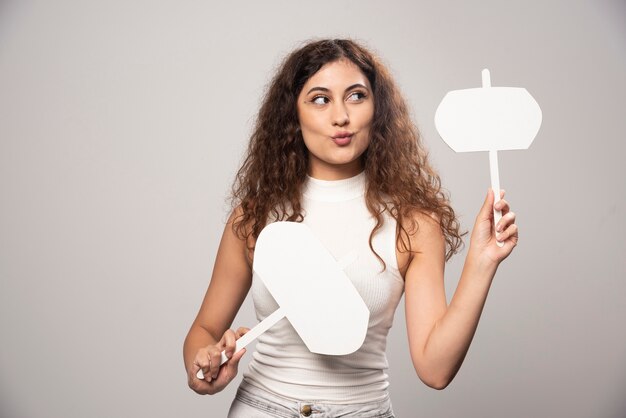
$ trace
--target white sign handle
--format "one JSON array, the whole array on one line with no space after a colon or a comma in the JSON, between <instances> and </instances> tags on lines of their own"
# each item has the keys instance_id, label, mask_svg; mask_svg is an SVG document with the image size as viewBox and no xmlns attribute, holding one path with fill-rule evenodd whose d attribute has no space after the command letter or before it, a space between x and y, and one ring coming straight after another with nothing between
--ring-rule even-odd
<instances>
[{"instance_id":1,"label":"white sign handle","mask_svg":"<svg viewBox=\"0 0 626 418\"><path fill-rule=\"evenodd\" d=\"M494 206L500 199L500 191L499 176L497 154L497 150L490 150L489 153L490 166L491 182L492 189L494 192ZM497 224L500 220L502 216L501 211L493 209L494 217L494 231ZM497 240L496 243L499 247L504 247L504 242ZM496 238L498 234L496 231Z\"/></svg>"},{"instance_id":2,"label":"white sign handle","mask_svg":"<svg viewBox=\"0 0 626 418\"><path fill-rule=\"evenodd\" d=\"M499 174L497 154L497 150L490 150L489 152L490 172L492 189L494 193L494 206L500 199L500 193ZM490 73L488 69L483 69L481 74L482 76L482 88L491 88ZM500 220L502 216L501 211L495 210L494 208L494 231L497 224ZM504 243L500 241L496 241L496 243L499 247L503 247Z\"/></svg>"}]
</instances>

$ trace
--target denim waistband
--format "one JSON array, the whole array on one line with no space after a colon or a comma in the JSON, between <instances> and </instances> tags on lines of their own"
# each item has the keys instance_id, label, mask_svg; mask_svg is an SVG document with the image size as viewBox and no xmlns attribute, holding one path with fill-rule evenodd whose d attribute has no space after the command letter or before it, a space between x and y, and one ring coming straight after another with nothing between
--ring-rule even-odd
<instances>
[{"instance_id":1,"label":"denim waistband","mask_svg":"<svg viewBox=\"0 0 626 418\"><path fill-rule=\"evenodd\" d=\"M240 402L259 411L265 413L269 416L285 418L321 418L350 417L373 418L394 418L390 397L386 396L385 400L352 404L336 404L305 400L293 400L281 397L244 381L239 386L235 400L231 408L231 413L236 407L236 403ZM232 418L239 418L236 414L228 415Z\"/></svg>"}]
</instances>

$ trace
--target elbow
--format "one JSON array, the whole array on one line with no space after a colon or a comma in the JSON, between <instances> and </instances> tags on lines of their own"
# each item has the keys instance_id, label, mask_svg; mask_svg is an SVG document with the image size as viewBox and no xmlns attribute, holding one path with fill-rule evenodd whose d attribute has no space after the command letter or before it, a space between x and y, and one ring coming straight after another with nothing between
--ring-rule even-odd
<instances>
[{"instance_id":1,"label":"elbow","mask_svg":"<svg viewBox=\"0 0 626 418\"><path fill-rule=\"evenodd\" d=\"M451 383L452 379L421 379L427 386L433 389L438 390L442 390L448 387L449 384Z\"/></svg>"},{"instance_id":2,"label":"elbow","mask_svg":"<svg viewBox=\"0 0 626 418\"><path fill-rule=\"evenodd\" d=\"M419 378L425 385L433 389L438 390L442 390L448 387L454 378L454 374L451 374L434 371L430 371L420 370L416 367L416 371Z\"/></svg>"},{"instance_id":3,"label":"elbow","mask_svg":"<svg viewBox=\"0 0 626 418\"><path fill-rule=\"evenodd\" d=\"M461 365L461 362L454 363L436 358L435 359L426 356L422 353L415 353L412 357L413 366L420 380L427 386L436 390L442 390L448 387L455 377Z\"/></svg>"}]
</instances>

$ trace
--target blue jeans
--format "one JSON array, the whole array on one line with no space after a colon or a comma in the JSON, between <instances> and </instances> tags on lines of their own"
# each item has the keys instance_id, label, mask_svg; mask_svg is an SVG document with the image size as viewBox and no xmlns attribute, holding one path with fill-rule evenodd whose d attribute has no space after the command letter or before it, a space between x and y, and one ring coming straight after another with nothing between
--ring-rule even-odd
<instances>
[{"instance_id":1,"label":"blue jeans","mask_svg":"<svg viewBox=\"0 0 626 418\"><path fill-rule=\"evenodd\" d=\"M372 418L394 418L391 402L389 397L381 401L370 402L346 405L301 401L293 401L274 395L247 383L242 382L232 403L227 418L307 418L326 418L349 417Z\"/></svg>"}]
</instances>

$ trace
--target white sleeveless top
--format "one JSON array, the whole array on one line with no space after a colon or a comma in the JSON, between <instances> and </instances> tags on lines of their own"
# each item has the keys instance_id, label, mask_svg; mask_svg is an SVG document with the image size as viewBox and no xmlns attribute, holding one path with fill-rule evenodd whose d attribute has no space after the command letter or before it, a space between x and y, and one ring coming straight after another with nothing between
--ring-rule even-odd
<instances>
[{"instance_id":1,"label":"white sleeveless top","mask_svg":"<svg viewBox=\"0 0 626 418\"><path fill-rule=\"evenodd\" d=\"M243 374L244 381L275 394L293 400L346 404L382 400L387 397L388 378L386 371L388 364L385 352L388 332L393 322L394 314L404 290L404 283L398 269L395 249L396 231L396 222L388 213L384 214L384 225L373 237L373 247L386 264L386 270L370 249L368 240L376 219L368 212L364 199L366 179L364 172L354 177L336 181L325 181L308 177L303 192L304 222L338 261L356 249L358 259L344 269L370 310L369 326L365 340L360 349L349 355L335 356L316 354L310 352L285 317L259 337L248 371ZM276 310L278 306L260 279L254 274L251 288L257 319L261 321ZM314 311L316 307L316 300L308 300L305 308Z\"/></svg>"}]
</instances>

